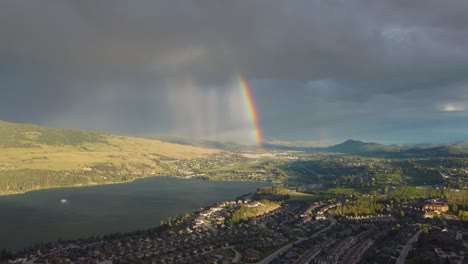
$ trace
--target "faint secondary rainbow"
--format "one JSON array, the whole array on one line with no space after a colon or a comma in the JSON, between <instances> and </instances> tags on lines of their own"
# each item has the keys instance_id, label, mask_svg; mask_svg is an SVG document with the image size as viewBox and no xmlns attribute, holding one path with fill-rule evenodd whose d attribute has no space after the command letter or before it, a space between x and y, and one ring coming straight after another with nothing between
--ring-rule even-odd
<instances>
[{"instance_id":1,"label":"faint secondary rainbow","mask_svg":"<svg viewBox=\"0 0 468 264\"><path fill-rule=\"evenodd\" d=\"M253 98L251 90L247 83L245 79L242 75L239 75L238 77L240 85L242 95L248 112L249 118L252 124L253 128L253 134L255 142L258 146L262 146L262 134L261 129L259 125L257 109L256 108L254 98Z\"/></svg>"}]
</instances>

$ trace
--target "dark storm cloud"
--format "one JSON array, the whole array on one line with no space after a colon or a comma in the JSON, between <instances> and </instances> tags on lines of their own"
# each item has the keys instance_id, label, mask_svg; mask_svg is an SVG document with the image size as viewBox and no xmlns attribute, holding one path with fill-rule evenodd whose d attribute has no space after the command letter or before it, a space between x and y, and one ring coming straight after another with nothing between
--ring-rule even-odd
<instances>
[{"instance_id":1,"label":"dark storm cloud","mask_svg":"<svg viewBox=\"0 0 468 264\"><path fill-rule=\"evenodd\" d=\"M0 119L131 133L162 132L178 132L213 137L219 134L234 134L247 126L241 112L242 101L235 92L235 76L240 72L248 78L256 97L263 129L268 137L315 139L321 130L328 130L332 139L351 137L371 138L391 133L391 123L403 134L415 127L413 120L421 120L436 132L468 119L468 47L468 2L460 0L446 1L238 1L70 1L39 1L1 1L0 6L0 74L2 89L0 101ZM448 114L456 120L447 125L443 122ZM341 133L345 126L352 134Z\"/></svg>"}]
</instances>

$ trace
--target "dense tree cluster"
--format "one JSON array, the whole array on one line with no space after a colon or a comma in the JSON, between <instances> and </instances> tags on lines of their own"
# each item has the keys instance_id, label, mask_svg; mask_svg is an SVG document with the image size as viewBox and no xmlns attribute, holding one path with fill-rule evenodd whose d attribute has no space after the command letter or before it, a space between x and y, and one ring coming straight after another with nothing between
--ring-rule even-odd
<instances>
[{"instance_id":1,"label":"dense tree cluster","mask_svg":"<svg viewBox=\"0 0 468 264\"><path fill-rule=\"evenodd\" d=\"M101 184L123 182L130 181L143 176L144 172L152 169L147 167L143 164L129 164L125 165L103 164L99 164L91 166L86 170L62 171L34 169L5 170L0 172L0 193L14 193L47 188L76 186L80 185ZM139 172L139 174L135 174L131 172Z\"/></svg>"},{"instance_id":2,"label":"dense tree cluster","mask_svg":"<svg viewBox=\"0 0 468 264\"><path fill-rule=\"evenodd\" d=\"M461 219L466 218L464 219L468 221L468 191L466 190L462 190L457 192L453 191L444 191L444 196L450 206L452 212L459 215Z\"/></svg>"},{"instance_id":3,"label":"dense tree cluster","mask_svg":"<svg viewBox=\"0 0 468 264\"><path fill-rule=\"evenodd\" d=\"M337 216L341 216L372 215L382 213L384 208L383 205L376 200L371 198L358 197L354 200L342 205L338 206L330 212Z\"/></svg>"},{"instance_id":4,"label":"dense tree cluster","mask_svg":"<svg viewBox=\"0 0 468 264\"><path fill-rule=\"evenodd\" d=\"M285 193L285 189L281 186L266 186L268 187L263 187L257 188L256 193L262 195L280 194L281 194Z\"/></svg>"},{"instance_id":5,"label":"dense tree cluster","mask_svg":"<svg viewBox=\"0 0 468 264\"><path fill-rule=\"evenodd\" d=\"M0 192L22 192L41 188L70 186L90 181L90 176L83 172L78 173L68 174L66 172L45 170L29 169L23 169L19 170L12 170L0 171Z\"/></svg>"},{"instance_id":6,"label":"dense tree cluster","mask_svg":"<svg viewBox=\"0 0 468 264\"><path fill-rule=\"evenodd\" d=\"M263 187L257 188L257 192L256 190L254 197L258 200L265 199L272 201L284 201L290 198L288 191L281 186L271 186L269 187Z\"/></svg>"},{"instance_id":7,"label":"dense tree cluster","mask_svg":"<svg viewBox=\"0 0 468 264\"><path fill-rule=\"evenodd\" d=\"M254 207L242 206L231 215L232 216L225 221L229 224L233 224L248 220L250 218L262 215L278 208L281 206L281 202L278 202L266 200L261 200L259 205Z\"/></svg>"},{"instance_id":8,"label":"dense tree cluster","mask_svg":"<svg viewBox=\"0 0 468 264\"><path fill-rule=\"evenodd\" d=\"M439 172L435 168L429 167L424 167L419 163L415 161L411 160L406 160L402 161L394 162L393 165L401 167L403 175L406 177L408 184L419 185L435 185L442 184L443 180Z\"/></svg>"},{"instance_id":9,"label":"dense tree cluster","mask_svg":"<svg viewBox=\"0 0 468 264\"><path fill-rule=\"evenodd\" d=\"M468 211L460 210L459 211L458 215L460 219L460 220L464 221L468 221Z\"/></svg>"}]
</instances>

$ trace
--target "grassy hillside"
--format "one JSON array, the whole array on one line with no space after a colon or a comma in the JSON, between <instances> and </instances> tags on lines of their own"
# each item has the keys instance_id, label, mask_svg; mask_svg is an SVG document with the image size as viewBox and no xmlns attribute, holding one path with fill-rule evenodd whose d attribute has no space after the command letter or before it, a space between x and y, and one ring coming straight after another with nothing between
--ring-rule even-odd
<instances>
[{"instance_id":1,"label":"grassy hillside","mask_svg":"<svg viewBox=\"0 0 468 264\"><path fill-rule=\"evenodd\" d=\"M220 151L217 150L176 144L156 140L152 140L62 129L57 129L25 124L17 124L0 121L0 194L14 193L37 189L56 187L101 184L127 181L152 174L157 175L164 175L168 173L166 163L170 161L202 158Z\"/></svg>"},{"instance_id":2,"label":"grassy hillside","mask_svg":"<svg viewBox=\"0 0 468 264\"><path fill-rule=\"evenodd\" d=\"M46 145L60 146L61 145L71 145L76 146L86 142L95 143L106 143L105 137L101 134L93 133L62 129L55 129L27 124L18 124L0 121L0 148L22 148L39 147L41 144Z\"/></svg>"}]
</instances>

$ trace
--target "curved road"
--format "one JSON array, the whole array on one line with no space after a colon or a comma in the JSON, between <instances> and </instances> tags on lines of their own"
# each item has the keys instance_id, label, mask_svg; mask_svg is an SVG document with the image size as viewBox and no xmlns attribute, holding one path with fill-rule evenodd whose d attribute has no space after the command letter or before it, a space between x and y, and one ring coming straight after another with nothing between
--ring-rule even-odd
<instances>
[{"instance_id":1,"label":"curved road","mask_svg":"<svg viewBox=\"0 0 468 264\"><path fill-rule=\"evenodd\" d=\"M421 228L408 242L407 242L401 252L399 257L396 262L396 264L404 264L407 256L412 247L413 243L417 241L420 235L423 231Z\"/></svg>"},{"instance_id":2,"label":"curved road","mask_svg":"<svg viewBox=\"0 0 468 264\"><path fill-rule=\"evenodd\" d=\"M235 249L234 246L227 246L229 247L224 247L221 249L230 249L234 251L235 252L235 256L233 260L232 259L232 263L238 263L240 260L242 256L242 254Z\"/></svg>"}]
</instances>

